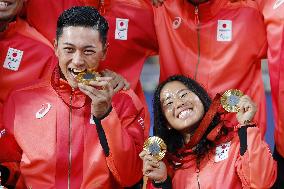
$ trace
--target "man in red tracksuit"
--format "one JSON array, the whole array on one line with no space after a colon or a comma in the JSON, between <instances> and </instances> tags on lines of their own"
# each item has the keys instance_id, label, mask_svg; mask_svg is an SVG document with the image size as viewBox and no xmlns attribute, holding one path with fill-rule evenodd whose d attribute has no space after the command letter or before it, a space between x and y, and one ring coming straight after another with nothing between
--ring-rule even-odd
<instances>
[{"instance_id":1,"label":"man in red tracksuit","mask_svg":"<svg viewBox=\"0 0 284 189\"><path fill-rule=\"evenodd\" d=\"M60 0L28 0L26 4L27 10L27 21L46 37L49 41L53 42L55 35L56 17L64 10L75 5L87 5L96 7L104 15L108 22L110 29L108 35L109 44L108 52L109 56L100 65L100 69L110 69L122 75L126 80L130 82L131 87L143 102L146 109L146 101L142 89L140 81L140 75L145 61L148 57L157 53L157 46L154 25L151 21L153 18L153 14L150 2L149 0L70 0L66 1ZM149 114L147 110L145 121L145 131L147 136L148 134L150 122L149 121ZM46 24L45 20L49 20Z\"/></svg>"},{"instance_id":2,"label":"man in red tracksuit","mask_svg":"<svg viewBox=\"0 0 284 189\"><path fill-rule=\"evenodd\" d=\"M23 0L15 0L11 1L0 1L0 60L1 64L0 71L0 114L0 149L5 148L9 150L15 147L15 142L6 133L2 123L3 115L3 103L5 102L9 92L15 87L32 81L49 77L51 75L50 66L56 63L56 58L52 47L46 39L26 22L17 16L22 8ZM5 156L19 156L20 154L15 154L8 152ZM1 161L6 159L6 157L2 157Z\"/></svg>"},{"instance_id":3,"label":"man in red tracksuit","mask_svg":"<svg viewBox=\"0 0 284 189\"><path fill-rule=\"evenodd\" d=\"M284 185L284 144L283 140L284 130L284 110L283 106L284 92L284 40L283 40L282 40L281 48L281 52L279 55L277 49L278 48L274 49L274 53L270 53L270 56L273 57L273 54L277 53L278 55L273 64L270 61L270 68L269 66L270 76L271 88L274 112L275 122L274 120L275 126L275 130L274 135L275 143L274 156L278 163L278 176L274 189L278 188L282 188ZM282 38L282 39L284 39L284 33L283 31ZM279 57L280 55L280 59L278 59Z\"/></svg>"},{"instance_id":4,"label":"man in red tracksuit","mask_svg":"<svg viewBox=\"0 0 284 189\"><path fill-rule=\"evenodd\" d=\"M284 115L282 110L283 90L280 58L281 54L281 44L283 40L284 1L278 0L200 0L166 0L162 6L153 9L159 48L161 72L161 81L170 75L180 73L193 77L202 84L213 95L220 91L224 91L231 88L236 88L241 90L248 95L257 103L259 110L254 120L259 123L262 135L265 133L266 123L265 97L261 73L261 59L267 56L268 58L274 109L276 114L275 137L276 149L282 157L282 162L284 155L284 142L280 140L284 137L284 128L283 123Z\"/></svg>"},{"instance_id":5,"label":"man in red tracksuit","mask_svg":"<svg viewBox=\"0 0 284 189\"><path fill-rule=\"evenodd\" d=\"M55 44L55 51L59 61L59 68L54 71L51 81L45 81L24 87L12 92L5 107L5 125L8 132L14 135L17 142L22 151L20 169L21 175L16 188L105 188L120 188L133 185L143 176L141 172L142 164L138 155L142 149L144 137L143 130L144 109L137 96L130 90L114 94L113 87L110 83L111 77L98 77L87 84L80 83L77 79L78 74L90 70L97 70L100 61L104 59L107 47L106 38L108 27L106 20L94 9L89 7L73 7L62 14L59 18L57 28L57 36Z\"/></svg>"},{"instance_id":6,"label":"man in red tracksuit","mask_svg":"<svg viewBox=\"0 0 284 189\"><path fill-rule=\"evenodd\" d=\"M1 74L0 83L1 87L0 92L0 112L2 112L2 106L10 90L16 86L22 84L38 79L46 77L51 74L50 68L50 64L54 62L55 56L51 45L43 36L30 26L23 20L17 17L18 14L22 8L23 0L15 0L8 3L0 3L4 5L0 10L0 22L1 26L0 31L0 62L3 64L0 68L0 76Z\"/></svg>"}]
</instances>

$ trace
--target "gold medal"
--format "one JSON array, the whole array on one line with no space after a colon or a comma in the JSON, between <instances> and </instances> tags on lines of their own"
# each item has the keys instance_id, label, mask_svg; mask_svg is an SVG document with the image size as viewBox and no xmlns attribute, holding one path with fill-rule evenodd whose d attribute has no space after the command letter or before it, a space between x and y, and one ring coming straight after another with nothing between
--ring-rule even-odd
<instances>
[{"instance_id":1,"label":"gold medal","mask_svg":"<svg viewBox=\"0 0 284 189\"><path fill-rule=\"evenodd\" d=\"M231 90L227 90L222 96L220 100L221 100L221 103L224 109L229 112L237 112L239 111L239 107L237 105L239 102L241 97L244 95L243 92L237 89L229 89Z\"/></svg>"},{"instance_id":2,"label":"gold medal","mask_svg":"<svg viewBox=\"0 0 284 189\"><path fill-rule=\"evenodd\" d=\"M167 147L164 141L160 138L156 136L151 136L153 137L150 137L144 142L143 149L148 152L159 161L162 160L166 153L166 149Z\"/></svg>"},{"instance_id":3,"label":"gold medal","mask_svg":"<svg viewBox=\"0 0 284 189\"><path fill-rule=\"evenodd\" d=\"M96 81L96 77L99 77L100 75L99 73L91 70L87 70L87 71L79 73L76 77L76 80L80 83L82 83L86 85L89 85L90 81Z\"/></svg>"}]
</instances>

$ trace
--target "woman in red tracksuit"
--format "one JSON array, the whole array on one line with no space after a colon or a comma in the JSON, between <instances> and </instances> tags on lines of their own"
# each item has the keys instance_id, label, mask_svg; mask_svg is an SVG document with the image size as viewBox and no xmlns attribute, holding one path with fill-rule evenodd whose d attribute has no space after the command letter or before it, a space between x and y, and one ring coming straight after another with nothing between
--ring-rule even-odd
<instances>
[{"instance_id":1,"label":"woman in red tracksuit","mask_svg":"<svg viewBox=\"0 0 284 189\"><path fill-rule=\"evenodd\" d=\"M144 162L143 167L143 173L153 182L148 184L148 188L200 189L219 188L233 189L250 188L270 188L276 179L276 162L274 161L266 143L262 140L260 131L254 123L250 122L255 114L256 110L256 106L247 95L240 98L238 105L240 109L236 116L239 123L233 131L226 127L227 122L224 122L220 109L220 96L218 93L212 102L206 91L194 80L186 77L178 75L169 78L158 86L154 96L155 134L161 137L167 145L168 153L164 161L159 162L144 150L140 155Z\"/></svg>"},{"instance_id":2,"label":"woman in red tracksuit","mask_svg":"<svg viewBox=\"0 0 284 189\"><path fill-rule=\"evenodd\" d=\"M4 122L7 132L14 136L22 152L19 168L20 176L16 188L29 188L40 189L44 188L97 189L107 189L127 187L137 183L142 177L141 169L143 164L138 155L142 148L144 136L143 131L144 110L141 103L131 90L115 93L108 77L99 77L87 84L80 83L77 79L78 74L87 70L97 70L100 61L104 59L107 47L106 38L108 27L106 20L95 9L88 7L73 7L62 14L58 19L57 32L57 38L55 44L55 51L59 61L59 68L54 71L51 82L45 81L24 87L12 92L5 106ZM6 175L14 177L13 172L6 171Z\"/></svg>"}]
</instances>

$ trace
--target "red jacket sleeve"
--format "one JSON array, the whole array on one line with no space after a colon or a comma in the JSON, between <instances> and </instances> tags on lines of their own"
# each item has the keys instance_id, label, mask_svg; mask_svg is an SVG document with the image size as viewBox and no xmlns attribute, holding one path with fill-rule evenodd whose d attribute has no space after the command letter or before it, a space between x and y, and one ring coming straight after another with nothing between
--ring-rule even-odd
<instances>
[{"instance_id":1,"label":"red jacket sleeve","mask_svg":"<svg viewBox=\"0 0 284 189\"><path fill-rule=\"evenodd\" d=\"M109 148L109 156L107 156L107 163L109 168L117 181L124 187L133 185L139 181L142 177L142 161L139 156L139 154L142 150L144 139L143 130L144 110L142 105L138 102L133 102L133 99L126 93L134 93L131 91L125 92L121 92L116 94L113 98L113 111L106 118L102 120L102 124L107 140Z\"/></svg>"},{"instance_id":2,"label":"red jacket sleeve","mask_svg":"<svg viewBox=\"0 0 284 189\"><path fill-rule=\"evenodd\" d=\"M22 152L15 139L13 134L13 130L14 110L14 104L12 98L7 98L9 99L8 101L4 103L4 107L0 107L1 114L0 115L1 120L0 125L0 131L2 131L2 134L0 138L0 147L1 145L0 152L0 163L7 162L20 162Z\"/></svg>"},{"instance_id":3,"label":"red jacket sleeve","mask_svg":"<svg viewBox=\"0 0 284 189\"><path fill-rule=\"evenodd\" d=\"M10 185L11 186L15 186L20 175L20 171L19 164L21 160L22 152L21 148L18 145L14 137L13 132L14 109L14 104L11 98L7 98L9 99L4 105L2 117L3 114L3 118L1 118L0 127L0 131L4 131L2 137L0 137L0 164L8 168L10 173L8 180L6 184Z\"/></svg>"},{"instance_id":4,"label":"red jacket sleeve","mask_svg":"<svg viewBox=\"0 0 284 189\"><path fill-rule=\"evenodd\" d=\"M284 136L284 109L283 105L284 93L284 64L283 57L281 61L281 56L283 56L284 50L284 40L283 36L284 26L284 1L278 0L257 0L260 8L263 14L267 32L268 48L268 58L270 77L273 106L275 118L275 143L278 151L284 158L284 143L280 141Z\"/></svg>"},{"instance_id":5,"label":"red jacket sleeve","mask_svg":"<svg viewBox=\"0 0 284 189\"><path fill-rule=\"evenodd\" d=\"M277 173L276 162L274 161L267 144L262 140L259 128L255 127L248 127L247 130L247 149L243 156L239 155L235 167L236 165L237 172L241 180L242 184L244 188L270 188L275 181Z\"/></svg>"}]
</instances>

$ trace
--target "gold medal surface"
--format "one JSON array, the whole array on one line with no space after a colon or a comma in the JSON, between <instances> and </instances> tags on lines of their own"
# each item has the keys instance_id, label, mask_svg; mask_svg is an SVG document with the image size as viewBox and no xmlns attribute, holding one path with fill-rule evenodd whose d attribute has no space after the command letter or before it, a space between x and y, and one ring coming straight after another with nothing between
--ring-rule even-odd
<instances>
[{"instance_id":1,"label":"gold medal surface","mask_svg":"<svg viewBox=\"0 0 284 189\"><path fill-rule=\"evenodd\" d=\"M80 83L82 83L86 85L89 85L90 81L96 81L96 77L99 77L100 75L99 73L91 70L87 70L87 71L79 73L76 77L76 80Z\"/></svg>"},{"instance_id":2,"label":"gold medal surface","mask_svg":"<svg viewBox=\"0 0 284 189\"><path fill-rule=\"evenodd\" d=\"M150 137L144 142L143 149L148 152L155 158L159 161L163 159L166 153L166 149L167 147L164 141L160 138L156 136L151 136L153 137Z\"/></svg>"},{"instance_id":3,"label":"gold medal surface","mask_svg":"<svg viewBox=\"0 0 284 189\"><path fill-rule=\"evenodd\" d=\"M243 92L237 89L229 89L231 90L227 90L222 96L220 100L223 107L227 112L237 112L239 111L239 107L237 105L239 102L241 97L244 95Z\"/></svg>"}]
</instances>

